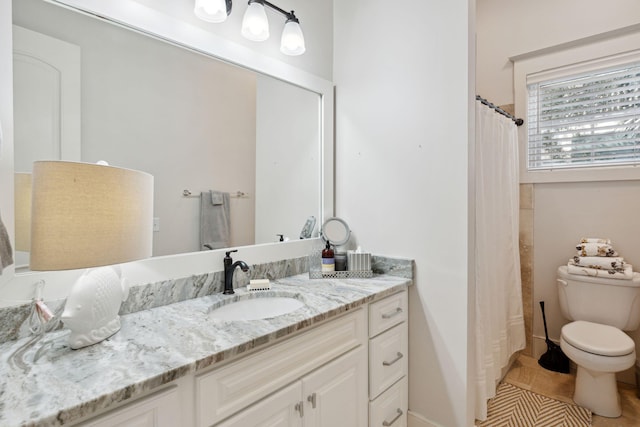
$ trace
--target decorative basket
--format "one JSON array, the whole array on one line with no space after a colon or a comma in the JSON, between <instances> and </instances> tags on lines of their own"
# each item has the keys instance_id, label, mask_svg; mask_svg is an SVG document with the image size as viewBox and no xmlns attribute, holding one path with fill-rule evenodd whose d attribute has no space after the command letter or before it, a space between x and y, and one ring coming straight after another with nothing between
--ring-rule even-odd
<instances>
[{"instance_id":1,"label":"decorative basket","mask_svg":"<svg viewBox=\"0 0 640 427\"><path fill-rule=\"evenodd\" d=\"M369 278L373 277L373 273L371 270L365 271L347 271L323 272L315 270L309 270L309 279L337 279L360 278Z\"/></svg>"}]
</instances>

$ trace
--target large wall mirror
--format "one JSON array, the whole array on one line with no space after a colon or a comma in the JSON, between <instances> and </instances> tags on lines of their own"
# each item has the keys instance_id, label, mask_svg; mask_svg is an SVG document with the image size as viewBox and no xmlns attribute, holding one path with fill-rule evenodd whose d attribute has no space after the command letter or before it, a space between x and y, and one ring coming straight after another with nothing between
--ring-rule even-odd
<instances>
[{"instance_id":1,"label":"large wall mirror","mask_svg":"<svg viewBox=\"0 0 640 427\"><path fill-rule=\"evenodd\" d=\"M171 25L150 25L149 31L133 15L131 22L118 16L118 1L114 1L114 14L86 10L82 3L105 3L80 0L13 0L14 48L15 203L18 210L28 199L28 175L34 160L57 159L93 162L104 159L113 165L145 171L154 175L154 257L202 251L200 243L200 193L212 190L230 193L231 229L229 247L276 242L280 235L297 240L308 217L315 216L318 225L332 211L332 161L326 157L332 154L331 130L332 88L328 82L267 58L256 58L223 44L217 52L214 43L182 28L183 34ZM23 218L16 210L16 276L28 268L28 227L24 227Z\"/></svg>"}]
</instances>

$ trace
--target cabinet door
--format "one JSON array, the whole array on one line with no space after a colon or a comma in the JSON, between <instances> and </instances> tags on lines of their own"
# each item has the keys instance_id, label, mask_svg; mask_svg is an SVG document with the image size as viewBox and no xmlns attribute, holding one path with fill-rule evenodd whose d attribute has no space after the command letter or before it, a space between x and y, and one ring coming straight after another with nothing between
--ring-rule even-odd
<instances>
[{"instance_id":1,"label":"cabinet door","mask_svg":"<svg viewBox=\"0 0 640 427\"><path fill-rule=\"evenodd\" d=\"M182 425L180 418L180 406L178 392L177 388L172 388L141 399L126 406L112 411L104 415L90 421L80 424L84 427L173 427Z\"/></svg>"},{"instance_id":2,"label":"cabinet door","mask_svg":"<svg viewBox=\"0 0 640 427\"><path fill-rule=\"evenodd\" d=\"M305 402L304 427L367 427L367 356L365 348L359 347L303 378L302 382L303 398Z\"/></svg>"},{"instance_id":3,"label":"cabinet door","mask_svg":"<svg viewBox=\"0 0 640 427\"><path fill-rule=\"evenodd\" d=\"M216 425L216 427L301 427L302 425L304 407L301 401L301 383L298 381L264 399L258 403L250 407L231 418Z\"/></svg>"}]
</instances>

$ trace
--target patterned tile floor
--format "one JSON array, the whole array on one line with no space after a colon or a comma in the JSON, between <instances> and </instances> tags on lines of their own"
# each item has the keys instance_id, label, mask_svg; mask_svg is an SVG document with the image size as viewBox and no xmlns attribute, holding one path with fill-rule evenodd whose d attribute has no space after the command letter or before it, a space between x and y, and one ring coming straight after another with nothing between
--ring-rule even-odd
<instances>
[{"instance_id":1,"label":"patterned tile floor","mask_svg":"<svg viewBox=\"0 0 640 427\"><path fill-rule=\"evenodd\" d=\"M531 357L520 355L505 377L505 381L522 388L562 401L573 403L572 397L574 389L575 374L562 374L546 370L538 365L537 360ZM636 396L636 387L623 383L618 383L618 388L621 395L623 411L622 417L616 418L609 418L593 415L593 427L635 427L640 426L640 400Z\"/></svg>"}]
</instances>

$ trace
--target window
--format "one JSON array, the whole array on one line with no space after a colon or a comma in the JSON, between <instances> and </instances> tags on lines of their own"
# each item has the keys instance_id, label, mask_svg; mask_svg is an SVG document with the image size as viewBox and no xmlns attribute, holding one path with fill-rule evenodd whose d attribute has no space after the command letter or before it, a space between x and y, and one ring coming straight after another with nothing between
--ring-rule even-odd
<instances>
[{"instance_id":1,"label":"window","mask_svg":"<svg viewBox=\"0 0 640 427\"><path fill-rule=\"evenodd\" d=\"M538 81L533 78L527 80L528 151L527 156L527 169L532 171L539 170L631 165L640 164L640 61L614 67Z\"/></svg>"}]
</instances>

